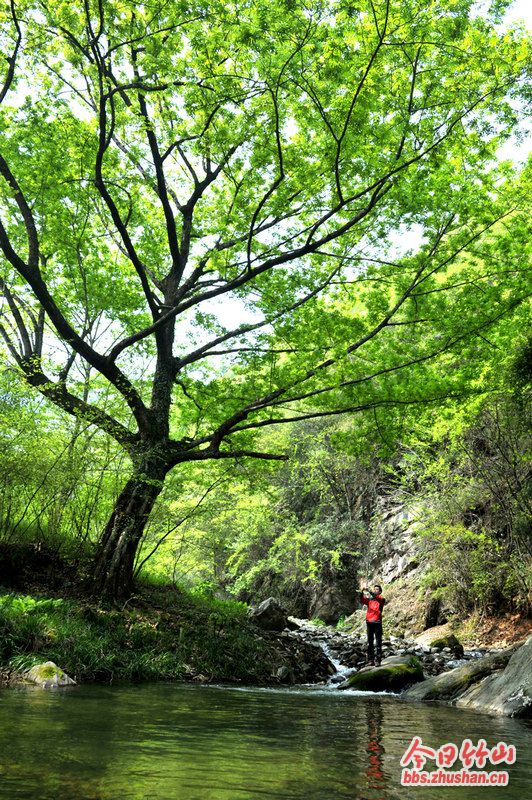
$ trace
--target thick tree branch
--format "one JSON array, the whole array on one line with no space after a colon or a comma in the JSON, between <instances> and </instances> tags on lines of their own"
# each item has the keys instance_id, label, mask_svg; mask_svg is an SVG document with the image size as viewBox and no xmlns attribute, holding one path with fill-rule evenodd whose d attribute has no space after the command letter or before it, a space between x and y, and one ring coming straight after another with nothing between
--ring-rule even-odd
<instances>
[{"instance_id":1,"label":"thick tree branch","mask_svg":"<svg viewBox=\"0 0 532 800\"><path fill-rule=\"evenodd\" d=\"M201 302L214 298L245 285L258 276L278 265L288 263L304 256L313 254L318 248L329 242L334 240L349 230L362 219L369 214L379 200L391 189L391 185L385 185L379 184L366 205L338 230L334 231L313 243L309 243L295 250L282 254L267 261L261 265L245 272L239 277L219 288L213 289L202 294L200 298L193 298L184 301L167 312L151 325L115 345L110 355L110 360L114 359L127 347L145 338L167 324L178 315ZM199 268L194 274L199 276L203 270Z\"/></svg>"},{"instance_id":2,"label":"thick tree branch","mask_svg":"<svg viewBox=\"0 0 532 800\"><path fill-rule=\"evenodd\" d=\"M117 367L96 351L72 328L53 299L43 279L39 269L39 249L36 229L32 214L22 192L10 172L4 159L0 155L0 174L4 175L5 170L11 179L9 184L17 187L16 199L23 216L30 241L31 262L26 264L15 251L12 246L7 231L0 219L0 248L9 262L26 281L31 288L59 335L89 363L105 376L125 398L141 428L145 431L150 425L147 410L137 392L127 378Z\"/></svg>"},{"instance_id":3,"label":"thick tree branch","mask_svg":"<svg viewBox=\"0 0 532 800\"><path fill-rule=\"evenodd\" d=\"M163 162L153 124L149 116L148 109L143 86L137 94L140 111L145 127L145 132L149 146L156 175L157 187L157 193L161 203L165 219L168 245L172 264L172 273L178 283L184 268L181 258L177 235L176 222L168 194ZM133 51L132 61L136 76L139 82L136 51Z\"/></svg>"},{"instance_id":4,"label":"thick tree branch","mask_svg":"<svg viewBox=\"0 0 532 800\"><path fill-rule=\"evenodd\" d=\"M240 425L250 414L278 405L309 399L314 396L332 392L338 389L366 382L380 375L399 370L434 358L448 350L460 341L490 325L515 308L522 300L520 299L517 304L513 304L494 317L476 327L450 339L446 344L429 354L363 378L358 378L296 395L287 396L290 390L305 383L330 367L338 363L339 358L329 358L313 368L308 370L300 377L266 395L259 400L253 401L236 412L219 427L212 436L205 438L218 445L229 432L255 427L253 423L249 425ZM357 350L374 338L386 327L413 292L416 287L437 271L449 263L471 243L497 222L499 218L475 234L439 264L424 274L427 263L435 253L451 223L452 217L440 230L426 258L416 272L409 285L395 304L372 330L345 349L344 358Z\"/></svg>"},{"instance_id":5,"label":"thick tree branch","mask_svg":"<svg viewBox=\"0 0 532 800\"><path fill-rule=\"evenodd\" d=\"M424 356L410 360L375 373L371 376L343 382L315 392L311 392L307 395L284 399L283 405L290 402L299 402L318 394L329 393L333 391L369 381L378 376L395 372L432 360L449 351L461 341L466 340L472 336L479 335L480 331L493 325L503 317L515 310L519 305L529 299L532 295L528 294L507 306L503 311L473 328L469 329L457 336L451 338L442 346ZM230 432L230 435L237 432L293 420L298 418L283 417L276 419L262 420L258 422L235 426ZM380 404L405 404L410 401L400 401L385 400L371 402L370 404L354 408L350 410L360 410L373 407ZM279 403L271 403L249 410L246 416L257 410L263 410ZM324 416L346 412L334 410L317 413L318 416ZM484 394L485 389L477 391ZM423 402L422 398L414 402ZM313 417L315 412L311 412Z\"/></svg>"},{"instance_id":6,"label":"thick tree branch","mask_svg":"<svg viewBox=\"0 0 532 800\"><path fill-rule=\"evenodd\" d=\"M287 454L275 454L244 449L226 450L221 450L217 447L211 446L202 450L195 451L190 449L188 450L179 449L171 461L172 466L191 461L199 461L229 459L250 458L266 460L285 461L289 458Z\"/></svg>"},{"instance_id":7,"label":"thick tree branch","mask_svg":"<svg viewBox=\"0 0 532 800\"><path fill-rule=\"evenodd\" d=\"M387 31L389 12L389 2L387 1L386 6L385 17L382 32L379 29L377 25L378 41L376 46L373 51L355 91L348 110L340 135L336 138L335 171L335 181L339 200L342 205L344 201L340 177L340 166L342 145L350 125L351 120L356 104L368 77L375 63L380 50L382 46Z\"/></svg>"},{"instance_id":8,"label":"thick tree branch","mask_svg":"<svg viewBox=\"0 0 532 800\"><path fill-rule=\"evenodd\" d=\"M8 68L4 82L0 91L0 104L3 102L12 84L14 78L16 62L22 41L22 32L15 8L14 0L10 0L10 4L11 14L16 32L15 44L11 56L6 57L8 64Z\"/></svg>"}]
</instances>

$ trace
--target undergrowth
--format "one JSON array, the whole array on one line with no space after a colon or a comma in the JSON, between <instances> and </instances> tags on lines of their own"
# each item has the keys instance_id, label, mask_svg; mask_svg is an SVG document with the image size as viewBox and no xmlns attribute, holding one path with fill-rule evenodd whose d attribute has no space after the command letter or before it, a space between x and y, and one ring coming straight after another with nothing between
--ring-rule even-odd
<instances>
[{"instance_id":1,"label":"undergrowth","mask_svg":"<svg viewBox=\"0 0 532 800\"><path fill-rule=\"evenodd\" d=\"M261 642L254 635L246 620L246 608L244 604L191 593L161 590L136 598L121 610L99 607L80 600L55 598L0 592L0 664L13 670L25 670L38 661L52 660L76 680L118 681L172 680L203 674L210 678L240 680L253 678L259 680L267 674L268 667L261 655Z\"/></svg>"}]
</instances>

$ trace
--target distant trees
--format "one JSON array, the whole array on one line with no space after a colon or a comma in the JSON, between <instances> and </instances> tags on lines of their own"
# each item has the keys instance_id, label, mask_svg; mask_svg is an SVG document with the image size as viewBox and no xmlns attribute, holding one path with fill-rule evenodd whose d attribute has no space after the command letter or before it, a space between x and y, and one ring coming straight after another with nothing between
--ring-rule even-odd
<instances>
[{"instance_id":1,"label":"distant trees","mask_svg":"<svg viewBox=\"0 0 532 800\"><path fill-rule=\"evenodd\" d=\"M146 522L169 472L178 465L221 459L284 459L286 454L264 450L260 431L283 422L422 402L477 389L488 331L515 319L529 293L524 253L530 232L509 167L496 165L496 148L518 125L515 107L530 66L529 46L520 31L498 31L498 4L476 17L471 2L407 3L400 0L320 3L205 4L173 1L145 6L125 0L54 3L12 0L9 13L1 17L3 50L9 54L0 93L3 142L0 151L1 334L8 356L29 385L69 414L113 437L130 457L131 473L103 530L93 570L93 591L116 599L131 591L135 558ZM418 232L410 251L396 245L413 230Z\"/></svg>"}]
</instances>

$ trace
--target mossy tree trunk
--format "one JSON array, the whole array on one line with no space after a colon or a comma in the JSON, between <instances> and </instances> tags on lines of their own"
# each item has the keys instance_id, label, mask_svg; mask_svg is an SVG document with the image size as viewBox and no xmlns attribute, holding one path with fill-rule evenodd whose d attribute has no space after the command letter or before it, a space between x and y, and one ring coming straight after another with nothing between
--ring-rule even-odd
<instances>
[{"instance_id":1,"label":"mossy tree trunk","mask_svg":"<svg viewBox=\"0 0 532 800\"><path fill-rule=\"evenodd\" d=\"M132 591L135 559L148 519L158 497L162 491L169 466L162 459L149 459L140 463L125 485L118 498L108 521L97 552L92 578L91 589L95 595L116 601L128 597Z\"/></svg>"}]
</instances>

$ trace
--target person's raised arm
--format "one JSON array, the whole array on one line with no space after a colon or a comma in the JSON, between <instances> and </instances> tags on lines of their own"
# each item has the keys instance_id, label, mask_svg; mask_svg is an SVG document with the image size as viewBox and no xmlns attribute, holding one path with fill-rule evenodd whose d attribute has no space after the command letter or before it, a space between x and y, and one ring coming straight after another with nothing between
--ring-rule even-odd
<instances>
[{"instance_id":1,"label":"person's raised arm","mask_svg":"<svg viewBox=\"0 0 532 800\"><path fill-rule=\"evenodd\" d=\"M369 598L364 594L369 592L367 586L363 584L360 588L359 593L361 605L368 605L369 601Z\"/></svg>"}]
</instances>

